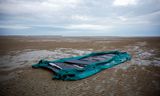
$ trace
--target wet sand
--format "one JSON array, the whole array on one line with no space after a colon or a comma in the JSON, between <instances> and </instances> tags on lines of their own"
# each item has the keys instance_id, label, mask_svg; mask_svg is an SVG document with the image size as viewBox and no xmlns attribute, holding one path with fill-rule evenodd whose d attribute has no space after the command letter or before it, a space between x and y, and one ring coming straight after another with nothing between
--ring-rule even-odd
<instances>
[{"instance_id":1,"label":"wet sand","mask_svg":"<svg viewBox=\"0 0 160 96\"><path fill-rule=\"evenodd\" d=\"M12 36L2 37L1 35L0 40L1 47L0 48L0 61L1 59L0 68L0 96L62 96L160 96L160 44L157 42L160 42L160 37L132 38L108 37L58 37L46 36L42 37L38 36ZM108 50L116 50L125 51L129 52L132 56L132 60L119 65L109 69L103 71L97 74L82 80L72 81L52 80L53 73L49 71L41 69L32 69L31 65L38 62L41 59L53 60L73 56L77 56L89 53L95 51L106 51Z\"/></svg>"}]
</instances>

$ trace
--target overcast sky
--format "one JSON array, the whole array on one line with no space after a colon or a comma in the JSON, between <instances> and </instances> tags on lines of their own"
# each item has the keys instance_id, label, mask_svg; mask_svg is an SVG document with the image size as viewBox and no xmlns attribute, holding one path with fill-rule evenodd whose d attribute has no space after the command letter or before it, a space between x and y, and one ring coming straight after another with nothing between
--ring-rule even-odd
<instances>
[{"instance_id":1,"label":"overcast sky","mask_svg":"<svg viewBox=\"0 0 160 96\"><path fill-rule=\"evenodd\" d=\"M53 35L74 36L155 36L160 35L160 0L0 0L0 35Z\"/></svg>"}]
</instances>

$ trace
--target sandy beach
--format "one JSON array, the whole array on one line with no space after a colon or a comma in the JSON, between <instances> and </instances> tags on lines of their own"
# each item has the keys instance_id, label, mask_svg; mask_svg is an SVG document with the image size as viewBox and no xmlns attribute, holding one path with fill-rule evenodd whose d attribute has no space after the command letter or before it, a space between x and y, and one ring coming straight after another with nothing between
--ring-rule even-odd
<instances>
[{"instance_id":1,"label":"sandy beach","mask_svg":"<svg viewBox=\"0 0 160 96\"><path fill-rule=\"evenodd\" d=\"M159 37L112 37L72 37L50 36L1 36L0 39L0 45L1 43L0 52L0 96L160 96L160 43L159 45L160 39ZM34 69L30 66L33 64L38 63L38 61L42 59L49 60L54 60L67 57L74 56L78 56L97 51L108 51L111 50L115 50L126 51L132 55L132 60L109 69L103 71L99 73L88 78L76 81L72 81L52 80L53 73L47 70L39 69Z\"/></svg>"}]
</instances>

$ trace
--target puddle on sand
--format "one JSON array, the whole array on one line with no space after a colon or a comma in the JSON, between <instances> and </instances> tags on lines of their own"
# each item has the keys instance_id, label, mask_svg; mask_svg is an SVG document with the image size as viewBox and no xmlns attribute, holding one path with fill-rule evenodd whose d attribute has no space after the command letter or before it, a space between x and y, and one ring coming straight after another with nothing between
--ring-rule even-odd
<instances>
[{"instance_id":1,"label":"puddle on sand","mask_svg":"<svg viewBox=\"0 0 160 96\"><path fill-rule=\"evenodd\" d=\"M159 57L155 57L156 53L155 55L155 50L157 49L149 49L151 50L146 49L147 42L137 42L136 44L132 45L124 46L124 48L119 50L129 52L132 56L131 62L130 60L129 63L127 62L123 64L121 64L115 67L116 69L120 69L127 70L130 66L134 65L143 66L151 66L149 65L153 66L160 67L160 59Z\"/></svg>"},{"instance_id":2,"label":"puddle on sand","mask_svg":"<svg viewBox=\"0 0 160 96\"><path fill-rule=\"evenodd\" d=\"M81 50L69 48L59 48L57 49L52 51L46 50L24 50L21 52L15 52L15 55L5 55L0 58L0 70L2 73L6 72L10 72L6 74L8 75L0 74L0 79L1 77L0 81L9 80L7 79L13 78L13 74L15 73L11 71L18 68L26 67L28 67L26 66L31 67L32 64L38 63L39 60L44 59L49 60L53 60L62 58L66 58L68 57L81 55L91 53L92 49Z\"/></svg>"},{"instance_id":3,"label":"puddle on sand","mask_svg":"<svg viewBox=\"0 0 160 96\"><path fill-rule=\"evenodd\" d=\"M29 64L29 66L33 64L33 63L37 63L39 60L44 59L49 60L53 60L57 59L64 58L72 56L76 56L85 54L90 53L91 53L92 49L83 50L79 50L70 48L60 48L53 51L43 50L38 50L30 51L26 52L26 51L20 53L13 56L9 55L2 56L0 59L1 63L0 61L0 66L1 70L10 70L21 67L28 66Z\"/></svg>"}]
</instances>

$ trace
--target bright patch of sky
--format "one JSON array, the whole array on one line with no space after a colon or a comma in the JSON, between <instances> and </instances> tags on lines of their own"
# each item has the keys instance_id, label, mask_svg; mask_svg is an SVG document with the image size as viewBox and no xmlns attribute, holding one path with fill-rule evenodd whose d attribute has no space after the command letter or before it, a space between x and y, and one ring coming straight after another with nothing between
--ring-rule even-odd
<instances>
[{"instance_id":1,"label":"bright patch of sky","mask_svg":"<svg viewBox=\"0 0 160 96\"><path fill-rule=\"evenodd\" d=\"M116 6L123 6L136 5L137 4L137 0L116 0L112 3Z\"/></svg>"},{"instance_id":2,"label":"bright patch of sky","mask_svg":"<svg viewBox=\"0 0 160 96\"><path fill-rule=\"evenodd\" d=\"M160 36L160 0L0 0L0 35L53 35L74 36L156 36Z\"/></svg>"}]
</instances>

